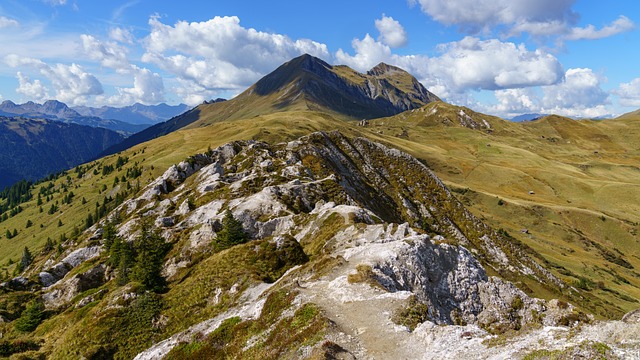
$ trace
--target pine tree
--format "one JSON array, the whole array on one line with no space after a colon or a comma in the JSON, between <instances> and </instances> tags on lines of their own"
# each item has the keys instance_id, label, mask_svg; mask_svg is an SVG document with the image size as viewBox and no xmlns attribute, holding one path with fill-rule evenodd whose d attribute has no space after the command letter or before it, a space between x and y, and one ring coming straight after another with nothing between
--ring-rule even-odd
<instances>
[{"instance_id":1,"label":"pine tree","mask_svg":"<svg viewBox=\"0 0 640 360\"><path fill-rule=\"evenodd\" d=\"M43 304L39 302L31 302L27 307L22 313L20 318L15 321L15 328L19 331L26 332L30 332L36 329L39 324L41 323L44 318L44 312L45 308Z\"/></svg>"},{"instance_id":2,"label":"pine tree","mask_svg":"<svg viewBox=\"0 0 640 360\"><path fill-rule=\"evenodd\" d=\"M85 221L85 228L87 228L91 227L94 223L94 221L93 217L91 213L89 213Z\"/></svg>"},{"instance_id":3,"label":"pine tree","mask_svg":"<svg viewBox=\"0 0 640 360\"><path fill-rule=\"evenodd\" d=\"M119 237L116 237L110 249L108 263L117 269L117 285L125 285L129 280L129 276L131 265L133 262L134 257L133 250L128 243Z\"/></svg>"},{"instance_id":4,"label":"pine tree","mask_svg":"<svg viewBox=\"0 0 640 360\"><path fill-rule=\"evenodd\" d=\"M149 223L144 222L141 231L141 233L135 241L136 259L135 263L131 271L131 279L138 282L143 285L146 289L154 291L160 291L166 286L165 281L161 274L162 266L164 258L169 246L165 242L163 238L156 232L152 231Z\"/></svg>"},{"instance_id":5,"label":"pine tree","mask_svg":"<svg viewBox=\"0 0 640 360\"><path fill-rule=\"evenodd\" d=\"M109 251L116 237L116 228L113 222L107 220L104 227L103 228L103 235L102 235L104 246L107 251Z\"/></svg>"},{"instance_id":6,"label":"pine tree","mask_svg":"<svg viewBox=\"0 0 640 360\"><path fill-rule=\"evenodd\" d=\"M50 237L48 237L42 251L45 253L52 251L55 247L55 245L53 241Z\"/></svg>"},{"instance_id":7,"label":"pine tree","mask_svg":"<svg viewBox=\"0 0 640 360\"><path fill-rule=\"evenodd\" d=\"M241 222L234 217L231 211L227 210L222 221L222 230L218 231L214 244L215 251L220 251L226 249L235 245L243 243L247 241L247 237Z\"/></svg>"},{"instance_id":8,"label":"pine tree","mask_svg":"<svg viewBox=\"0 0 640 360\"><path fill-rule=\"evenodd\" d=\"M33 257L29 249L25 246L22 257L19 263L18 264L18 271L21 272L25 270L32 262L33 261Z\"/></svg>"},{"instance_id":9,"label":"pine tree","mask_svg":"<svg viewBox=\"0 0 640 360\"><path fill-rule=\"evenodd\" d=\"M33 223L29 218L26 223L26 228L28 228L34 225L33 224Z\"/></svg>"}]
</instances>

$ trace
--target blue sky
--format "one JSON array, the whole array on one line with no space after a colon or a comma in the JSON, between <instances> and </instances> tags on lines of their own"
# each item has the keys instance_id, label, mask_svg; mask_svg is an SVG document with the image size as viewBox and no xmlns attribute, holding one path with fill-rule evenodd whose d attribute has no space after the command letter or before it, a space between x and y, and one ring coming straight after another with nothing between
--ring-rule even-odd
<instances>
[{"instance_id":1,"label":"blue sky","mask_svg":"<svg viewBox=\"0 0 640 360\"><path fill-rule=\"evenodd\" d=\"M159 102L197 104L207 99L234 96L285 61L306 52L335 64L346 64L360 71L366 71L380 62L397 65L411 72L430 90L449 102L505 117L526 113L551 113L579 117L593 117L624 113L640 108L640 68L637 64L640 40L636 14L640 14L640 3L633 1L525 0L326 0L322 2L280 1L163 1L139 0L117 1L73 0L2 0L0 6L0 97L17 102L57 99L70 105L123 106L138 102L152 105Z\"/></svg>"}]
</instances>

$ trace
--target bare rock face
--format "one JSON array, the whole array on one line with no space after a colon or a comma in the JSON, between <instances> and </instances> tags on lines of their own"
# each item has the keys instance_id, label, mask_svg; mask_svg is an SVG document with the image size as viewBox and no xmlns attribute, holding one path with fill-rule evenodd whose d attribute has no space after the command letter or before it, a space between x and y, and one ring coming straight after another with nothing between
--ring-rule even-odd
<instances>
[{"instance_id":1,"label":"bare rock face","mask_svg":"<svg viewBox=\"0 0 640 360\"><path fill-rule=\"evenodd\" d=\"M82 263L99 255L102 250L102 246L92 246L78 249L72 252L61 261L45 271L40 272L38 276L40 282L44 287L48 287L54 284L63 278L69 271Z\"/></svg>"},{"instance_id":2,"label":"bare rock face","mask_svg":"<svg viewBox=\"0 0 640 360\"><path fill-rule=\"evenodd\" d=\"M59 308L65 305L77 295L85 291L102 285L105 281L105 265L100 264L83 273L75 275L68 279L54 286L44 293L42 297L47 308Z\"/></svg>"}]
</instances>

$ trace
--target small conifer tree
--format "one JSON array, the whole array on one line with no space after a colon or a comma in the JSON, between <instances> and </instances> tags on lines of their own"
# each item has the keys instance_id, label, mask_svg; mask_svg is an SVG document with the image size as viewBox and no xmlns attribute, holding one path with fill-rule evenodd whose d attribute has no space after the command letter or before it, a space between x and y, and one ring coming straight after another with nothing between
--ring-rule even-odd
<instances>
[{"instance_id":1,"label":"small conifer tree","mask_svg":"<svg viewBox=\"0 0 640 360\"><path fill-rule=\"evenodd\" d=\"M27 307L22 313L20 318L15 321L15 325L16 330L24 332L30 332L36 329L39 324L41 323L44 318L44 312L45 308L43 304L39 302L31 302Z\"/></svg>"},{"instance_id":2,"label":"small conifer tree","mask_svg":"<svg viewBox=\"0 0 640 360\"><path fill-rule=\"evenodd\" d=\"M33 261L33 257L28 247L25 246L22 257L19 263L18 264L18 271L21 272L25 270L32 262Z\"/></svg>"},{"instance_id":3,"label":"small conifer tree","mask_svg":"<svg viewBox=\"0 0 640 360\"><path fill-rule=\"evenodd\" d=\"M231 247L235 245L243 243L247 241L247 236L242 225L242 222L236 219L233 215L230 210L227 210L222 221L222 229L217 234L214 245L216 251L220 251Z\"/></svg>"}]
</instances>

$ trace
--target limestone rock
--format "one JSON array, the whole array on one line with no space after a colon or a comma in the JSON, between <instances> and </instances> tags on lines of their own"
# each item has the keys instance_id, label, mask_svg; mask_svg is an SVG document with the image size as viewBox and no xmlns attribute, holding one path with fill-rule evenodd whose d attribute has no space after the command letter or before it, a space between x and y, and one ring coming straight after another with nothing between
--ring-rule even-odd
<instances>
[{"instance_id":1,"label":"limestone rock","mask_svg":"<svg viewBox=\"0 0 640 360\"><path fill-rule=\"evenodd\" d=\"M42 296L43 299L47 308L59 308L65 305L77 295L84 291L100 286L105 282L105 265L100 264L83 273L78 274L51 287Z\"/></svg>"}]
</instances>

